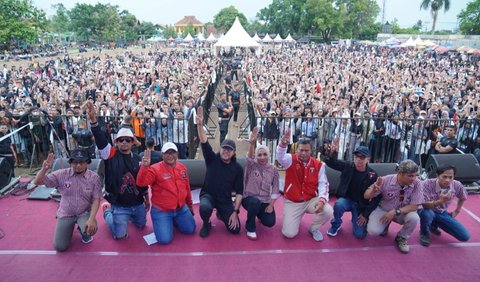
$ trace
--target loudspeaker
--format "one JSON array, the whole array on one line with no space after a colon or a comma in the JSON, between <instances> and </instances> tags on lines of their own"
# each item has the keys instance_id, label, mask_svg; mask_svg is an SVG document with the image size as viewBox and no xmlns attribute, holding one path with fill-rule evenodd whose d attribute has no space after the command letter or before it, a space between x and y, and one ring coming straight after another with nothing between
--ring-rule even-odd
<instances>
[{"instance_id":1,"label":"loudspeaker","mask_svg":"<svg viewBox=\"0 0 480 282\"><path fill-rule=\"evenodd\" d=\"M11 180L11 175L10 170L11 172L11 167L8 161L4 158L0 158L0 189L3 188L9 184Z\"/></svg>"},{"instance_id":2,"label":"loudspeaker","mask_svg":"<svg viewBox=\"0 0 480 282\"><path fill-rule=\"evenodd\" d=\"M456 167L456 172L455 179L461 182L470 183L480 180L480 166L477 160L473 154L431 154L426 163L425 169L429 178L433 178L437 177L436 171L439 166L447 164L452 165Z\"/></svg>"},{"instance_id":3,"label":"loudspeaker","mask_svg":"<svg viewBox=\"0 0 480 282\"><path fill-rule=\"evenodd\" d=\"M92 159L90 164L88 165L88 169L97 173L101 178L102 187L104 186L105 172L105 164L103 159ZM55 171L59 169L70 168L69 159L65 158L60 158L55 160L52 166L52 171Z\"/></svg>"}]
</instances>

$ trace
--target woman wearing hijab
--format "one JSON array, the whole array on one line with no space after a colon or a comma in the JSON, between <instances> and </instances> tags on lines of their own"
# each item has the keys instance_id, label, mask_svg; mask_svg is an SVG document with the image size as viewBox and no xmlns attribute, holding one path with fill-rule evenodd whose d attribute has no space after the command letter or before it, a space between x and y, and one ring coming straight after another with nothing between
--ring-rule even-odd
<instances>
[{"instance_id":1,"label":"woman wearing hijab","mask_svg":"<svg viewBox=\"0 0 480 282\"><path fill-rule=\"evenodd\" d=\"M259 145L255 150L255 145L257 140L258 128L254 127L249 140L250 145L245 167L245 184L242 205L247 211L247 218L246 225L247 237L252 240L256 240L257 238L255 221L257 217L264 226L271 227L275 225L275 217L274 204L276 200L280 195L279 190L279 174L277 168L270 163L270 151L266 145Z\"/></svg>"}]
</instances>

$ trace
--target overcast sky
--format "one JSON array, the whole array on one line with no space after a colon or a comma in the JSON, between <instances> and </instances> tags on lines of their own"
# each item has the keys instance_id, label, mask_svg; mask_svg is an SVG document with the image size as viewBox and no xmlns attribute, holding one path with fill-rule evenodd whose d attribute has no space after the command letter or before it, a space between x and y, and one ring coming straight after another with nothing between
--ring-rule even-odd
<instances>
[{"instance_id":1,"label":"overcast sky","mask_svg":"<svg viewBox=\"0 0 480 282\"><path fill-rule=\"evenodd\" d=\"M157 24L173 24L187 15L194 15L201 21L205 23L213 21L213 16L223 8L233 5L250 20L254 18L258 11L272 3L272 0L160 0L94 0L32 0L34 5L46 11L49 16L53 14L52 4L61 2L69 9L73 7L76 3L87 3L94 4L100 2L119 6L121 10L126 9L142 21L150 21ZM396 17L401 27L409 27L415 24L419 19L426 25L426 29L430 30L432 22L431 16L429 11L419 11L421 0L386 0L386 20L391 21ZM457 26L457 16L461 10L465 8L469 0L450 0L450 10L445 14L443 10L439 13L437 29L451 29ZM382 9L382 0L377 0L378 4ZM381 21L381 13L378 20Z\"/></svg>"}]
</instances>

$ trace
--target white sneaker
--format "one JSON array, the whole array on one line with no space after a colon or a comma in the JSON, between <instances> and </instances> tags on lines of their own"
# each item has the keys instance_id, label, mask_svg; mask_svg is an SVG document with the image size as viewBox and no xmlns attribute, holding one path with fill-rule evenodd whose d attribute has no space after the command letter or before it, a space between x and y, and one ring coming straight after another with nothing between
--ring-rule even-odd
<instances>
[{"instance_id":1,"label":"white sneaker","mask_svg":"<svg viewBox=\"0 0 480 282\"><path fill-rule=\"evenodd\" d=\"M323 235L320 230L317 229L309 232L311 233L314 240L318 242L321 241L323 241Z\"/></svg>"},{"instance_id":2,"label":"white sneaker","mask_svg":"<svg viewBox=\"0 0 480 282\"><path fill-rule=\"evenodd\" d=\"M247 238L251 240L257 240L257 236L256 232L247 232Z\"/></svg>"}]
</instances>

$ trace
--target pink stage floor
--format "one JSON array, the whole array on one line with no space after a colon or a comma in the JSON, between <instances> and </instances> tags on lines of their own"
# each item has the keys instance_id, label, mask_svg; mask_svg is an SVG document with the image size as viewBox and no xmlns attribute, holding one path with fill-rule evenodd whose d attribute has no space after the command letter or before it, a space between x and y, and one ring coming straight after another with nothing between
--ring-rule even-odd
<instances>
[{"instance_id":1,"label":"pink stage floor","mask_svg":"<svg viewBox=\"0 0 480 282\"><path fill-rule=\"evenodd\" d=\"M432 235L432 245L426 249L418 243L418 227L410 240L411 252L405 256L394 247L393 241L399 226L393 222L388 237L368 237L362 241L355 240L351 233L350 214L344 215L344 225L336 238L326 236L327 225L321 228L326 240L315 243L307 231L312 216L305 215L299 236L294 239L284 239L280 233L282 200L276 203L277 225L270 229L259 225L257 229L258 241L247 240L243 227L247 212L241 211L242 231L240 235L229 235L222 223L213 218L214 227L208 239L199 237L198 232L201 222L196 212L197 233L189 236L176 233L172 245L164 246L156 244L148 246L142 236L153 232L149 217L145 230L137 230L131 226L128 240L114 241L110 236L100 212L97 216L100 228L91 244L85 245L81 243L79 233L75 232L71 248L66 253L56 254L51 245L53 236L57 203L53 201L30 201L24 196L10 196L0 199L0 228L5 235L0 240L0 281L480 281L480 195L470 195L459 217L471 232L471 241L464 243L458 242L447 234L437 237Z\"/></svg>"}]
</instances>

